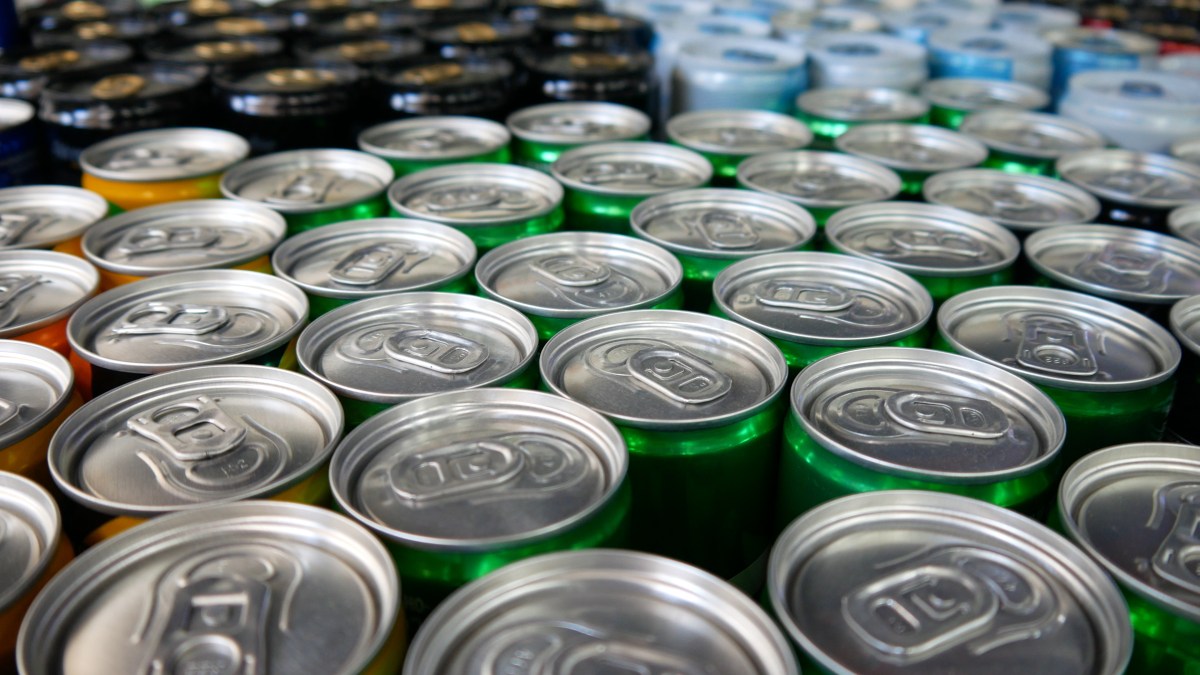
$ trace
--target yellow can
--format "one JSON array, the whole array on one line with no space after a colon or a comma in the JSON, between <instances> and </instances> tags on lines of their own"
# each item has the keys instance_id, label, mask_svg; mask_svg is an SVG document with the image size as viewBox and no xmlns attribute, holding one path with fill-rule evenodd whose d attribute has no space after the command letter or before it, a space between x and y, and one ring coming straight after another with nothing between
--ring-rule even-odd
<instances>
[{"instance_id":1,"label":"yellow can","mask_svg":"<svg viewBox=\"0 0 1200 675\"><path fill-rule=\"evenodd\" d=\"M52 436L59 427L82 402L75 392L73 372L66 358L43 346L15 340L0 340L0 471L18 474L46 486L52 485L47 469L47 455Z\"/></svg>"},{"instance_id":2,"label":"yellow can","mask_svg":"<svg viewBox=\"0 0 1200 675\"><path fill-rule=\"evenodd\" d=\"M97 270L86 261L67 254L51 251L21 249L17 250L0 250L0 339L11 339L34 343L54 350L66 358L70 352L66 328L68 320L72 313L96 293L99 281Z\"/></svg>"},{"instance_id":3,"label":"yellow can","mask_svg":"<svg viewBox=\"0 0 1200 675\"><path fill-rule=\"evenodd\" d=\"M0 250L17 249L52 249L81 257L80 240L86 230L107 216L110 205L100 196L83 188L55 185L36 185L0 189Z\"/></svg>"}]
</instances>

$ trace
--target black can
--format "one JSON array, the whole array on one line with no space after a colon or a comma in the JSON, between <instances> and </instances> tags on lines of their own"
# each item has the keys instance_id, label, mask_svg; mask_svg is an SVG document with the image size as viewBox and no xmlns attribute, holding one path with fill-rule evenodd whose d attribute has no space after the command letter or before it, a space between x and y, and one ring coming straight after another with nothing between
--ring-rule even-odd
<instances>
[{"instance_id":1,"label":"black can","mask_svg":"<svg viewBox=\"0 0 1200 675\"><path fill-rule=\"evenodd\" d=\"M536 45L543 50L574 50L597 51L620 50L636 51L649 49L654 36L653 26L642 19L624 15L586 12L568 14L551 14L540 19L536 24Z\"/></svg>"},{"instance_id":2,"label":"black can","mask_svg":"<svg viewBox=\"0 0 1200 675\"><path fill-rule=\"evenodd\" d=\"M41 178L39 133L34 106L29 102L17 99L0 99L0 188L39 183Z\"/></svg>"},{"instance_id":3,"label":"black can","mask_svg":"<svg viewBox=\"0 0 1200 675\"><path fill-rule=\"evenodd\" d=\"M423 25L449 25L472 21L486 21L493 17L493 0L398 0L394 2L389 2L388 6L399 8L421 18Z\"/></svg>"},{"instance_id":4,"label":"black can","mask_svg":"<svg viewBox=\"0 0 1200 675\"><path fill-rule=\"evenodd\" d=\"M529 24L504 21L468 22L432 28L422 33L431 53L446 59L469 58L507 58L516 63L529 46L533 31Z\"/></svg>"},{"instance_id":5,"label":"black can","mask_svg":"<svg viewBox=\"0 0 1200 675\"><path fill-rule=\"evenodd\" d=\"M416 36L378 34L347 38L296 50L297 55L303 62L317 65L330 64L351 64L367 71L380 67L401 67L422 59L424 52L424 42ZM362 83L370 82L370 78L363 78Z\"/></svg>"},{"instance_id":6,"label":"black can","mask_svg":"<svg viewBox=\"0 0 1200 675\"><path fill-rule=\"evenodd\" d=\"M169 40L147 44L146 51L148 58L155 62L190 65L203 65L214 69L232 67L242 64L259 62L263 59L278 58L284 53L284 42L278 38L270 36L247 36L200 40Z\"/></svg>"},{"instance_id":7,"label":"black can","mask_svg":"<svg viewBox=\"0 0 1200 675\"><path fill-rule=\"evenodd\" d=\"M52 31L37 31L32 33L31 37L34 47L67 47L82 43L113 40L126 44L140 54L140 48L146 42L153 39L161 33L163 27L154 19L148 15L137 14L117 17L102 21L77 24L69 28Z\"/></svg>"},{"instance_id":8,"label":"black can","mask_svg":"<svg viewBox=\"0 0 1200 675\"><path fill-rule=\"evenodd\" d=\"M503 13L512 21L532 23L548 17L581 12L603 12L603 3L599 0L507 0L501 3Z\"/></svg>"},{"instance_id":9,"label":"black can","mask_svg":"<svg viewBox=\"0 0 1200 675\"><path fill-rule=\"evenodd\" d=\"M396 69L380 69L374 74L379 96L374 115L378 120L427 115L461 115L483 117L500 121L510 112L514 93L514 65L506 59L453 60L441 59L429 59L416 64Z\"/></svg>"},{"instance_id":10,"label":"black can","mask_svg":"<svg viewBox=\"0 0 1200 675\"><path fill-rule=\"evenodd\" d=\"M527 79L527 94L525 100L529 104L570 101L599 101L623 104L647 112L651 111L654 92L652 72L653 58L646 52L613 53L609 52L568 52L533 58L526 61Z\"/></svg>"},{"instance_id":11,"label":"black can","mask_svg":"<svg viewBox=\"0 0 1200 675\"><path fill-rule=\"evenodd\" d=\"M271 6L272 10L288 17L295 28L301 30L309 30L318 25L338 20L348 14L369 9L371 0L283 0Z\"/></svg>"},{"instance_id":12,"label":"black can","mask_svg":"<svg viewBox=\"0 0 1200 675\"><path fill-rule=\"evenodd\" d=\"M49 5L26 13L24 19L27 29L32 31L51 32L69 29L76 25L110 20L116 18L140 13L140 8L135 0L107 0L100 2L89 0L73 0L63 3L50 3Z\"/></svg>"},{"instance_id":13,"label":"black can","mask_svg":"<svg viewBox=\"0 0 1200 675\"><path fill-rule=\"evenodd\" d=\"M130 46L117 41L100 40L61 46L38 48L16 51L0 56L0 96L36 101L47 80L52 76L71 73L86 73L129 61L134 57L134 51Z\"/></svg>"},{"instance_id":14,"label":"black can","mask_svg":"<svg viewBox=\"0 0 1200 675\"><path fill-rule=\"evenodd\" d=\"M416 14L405 8L390 4L373 7L367 10L354 11L314 26L309 34L302 39L305 44L311 44L315 42L336 42L344 40L359 39L379 35L410 35L427 26L429 17Z\"/></svg>"},{"instance_id":15,"label":"black can","mask_svg":"<svg viewBox=\"0 0 1200 675\"><path fill-rule=\"evenodd\" d=\"M173 0L158 5L151 10L153 16L166 27L176 27L211 21L221 18L254 13L260 6L251 0Z\"/></svg>"},{"instance_id":16,"label":"black can","mask_svg":"<svg viewBox=\"0 0 1200 675\"><path fill-rule=\"evenodd\" d=\"M234 38L270 36L287 42L292 36L292 26L290 20L285 16L261 10L256 12L193 22L180 26L171 27L170 32L181 39L199 41L213 41Z\"/></svg>"}]
</instances>

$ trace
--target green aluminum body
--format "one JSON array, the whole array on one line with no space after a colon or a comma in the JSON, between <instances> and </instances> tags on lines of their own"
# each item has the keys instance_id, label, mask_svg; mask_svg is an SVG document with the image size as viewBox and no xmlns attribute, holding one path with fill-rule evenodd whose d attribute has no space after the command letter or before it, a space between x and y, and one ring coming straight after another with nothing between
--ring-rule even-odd
<instances>
[{"instance_id":1,"label":"green aluminum body","mask_svg":"<svg viewBox=\"0 0 1200 675\"><path fill-rule=\"evenodd\" d=\"M576 231L591 231L627 235L631 234L629 223L630 214L636 206L646 199L650 195L627 196L595 194L567 188L564 201L565 220L569 229Z\"/></svg>"},{"instance_id":2,"label":"green aluminum body","mask_svg":"<svg viewBox=\"0 0 1200 675\"><path fill-rule=\"evenodd\" d=\"M1050 159L1019 155L990 148L988 157L981 166L1017 174L1025 174L1056 177L1055 166L1056 159Z\"/></svg>"},{"instance_id":3,"label":"green aluminum body","mask_svg":"<svg viewBox=\"0 0 1200 675\"><path fill-rule=\"evenodd\" d=\"M932 104L930 112L929 122L934 125L956 130L959 128L964 118L971 114L974 111Z\"/></svg>"},{"instance_id":4,"label":"green aluminum body","mask_svg":"<svg viewBox=\"0 0 1200 675\"><path fill-rule=\"evenodd\" d=\"M550 173L550 168L560 155L569 150L579 146L579 144L565 144L531 141L514 136L512 143L512 163L535 169L546 173ZM633 141L643 141L648 139L644 134L627 140Z\"/></svg>"},{"instance_id":5,"label":"green aluminum body","mask_svg":"<svg viewBox=\"0 0 1200 675\"><path fill-rule=\"evenodd\" d=\"M854 127L864 124L874 123L874 120L858 121L848 121L824 117L800 111L797 115L808 127L813 134L814 140L812 144L812 149L833 149L835 140ZM902 123L923 124L930 122L930 116L924 114L894 121Z\"/></svg>"},{"instance_id":6,"label":"green aluminum body","mask_svg":"<svg viewBox=\"0 0 1200 675\"><path fill-rule=\"evenodd\" d=\"M1170 613L1122 587L1122 592L1130 611L1130 618L1135 634L1134 650L1125 675L1158 675L1168 673L1177 673L1183 675L1194 675L1200 672L1200 623Z\"/></svg>"},{"instance_id":7,"label":"green aluminum body","mask_svg":"<svg viewBox=\"0 0 1200 675\"><path fill-rule=\"evenodd\" d=\"M523 313L531 322L537 331L540 339L543 344L564 329L584 319L582 318L570 318L543 316L527 313ZM659 310L676 310L684 308L684 288L682 285L669 295L663 298L660 302L645 308Z\"/></svg>"},{"instance_id":8,"label":"green aluminum body","mask_svg":"<svg viewBox=\"0 0 1200 675\"><path fill-rule=\"evenodd\" d=\"M1178 382L1168 423L1169 431L1186 442L1194 444L1200 442L1200 415L1196 414L1200 410L1197 406L1200 401L1200 355L1185 348L1178 375Z\"/></svg>"},{"instance_id":9,"label":"green aluminum body","mask_svg":"<svg viewBox=\"0 0 1200 675\"><path fill-rule=\"evenodd\" d=\"M386 197L382 195L362 201L322 211L303 213L282 213L287 223L287 235L291 236L326 225L352 220L374 218L382 216L387 212L388 208Z\"/></svg>"},{"instance_id":10,"label":"green aluminum body","mask_svg":"<svg viewBox=\"0 0 1200 675\"><path fill-rule=\"evenodd\" d=\"M395 171L397 178L424 170L452 164L469 163L511 163L511 154L508 147L502 147L497 149L477 155L465 157L457 157L445 159L409 160L381 157L390 164Z\"/></svg>"},{"instance_id":11,"label":"green aluminum body","mask_svg":"<svg viewBox=\"0 0 1200 675\"><path fill-rule=\"evenodd\" d=\"M503 244L526 237L554 232L562 228L564 220L564 210L559 207L546 214L511 223L496 225L458 228L471 239L481 254ZM414 217L410 214L405 214L392 207L391 215L395 217Z\"/></svg>"},{"instance_id":12,"label":"green aluminum body","mask_svg":"<svg viewBox=\"0 0 1200 675\"><path fill-rule=\"evenodd\" d=\"M312 320L328 312L361 299L362 298L340 298L319 295L309 292L308 295L310 311L308 319ZM475 294L476 287L471 275L467 274L459 278L451 280L444 285L421 288L420 291L436 291L467 294Z\"/></svg>"}]
</instances>

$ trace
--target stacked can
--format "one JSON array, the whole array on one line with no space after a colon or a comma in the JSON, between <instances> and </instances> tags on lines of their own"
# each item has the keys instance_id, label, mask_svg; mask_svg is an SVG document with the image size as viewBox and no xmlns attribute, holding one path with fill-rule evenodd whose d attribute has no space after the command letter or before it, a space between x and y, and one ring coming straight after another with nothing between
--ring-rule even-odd
<instances>
[{"instance_id":1,"label":"stacked can","mask_svg":"<svg viewBox=\"0 0 1200 675\"><path fill-rule=\"evenodd\" d=\"M652 72L653 58L645 51L617 53L602 51L572 52L550 53L525 60L526 76L526 89L522 100L529 103L578 101L583 102L606 102L619 104L642 110L651 110L655 97Z\"/></svg>"},{"instance_id":2,"label":"stacked can","mask_svg":"<svg viewBox=\"0 0 1200 675\"><path fill-rule=\"evenodd\" d=\"M811 142L813 135L803 124L791 117L763 110L711 110L680 114L670 119L666 127L666 134L671 142L703 155L713 167L712 183L716 187L736 187L737 166L745 159L753 155L776 151L799 150Z\"/></svg>"},{"instance_id":3,"label":"stacked can","mask_svg":"<svg viewBox=\"0 0 1200 675\"><path fill-rule=\"evenodd\" d=\"M952 129L959 129L965 118L972 113L994 108L1029 111L1040 110L1049 105L1049 96L1039 89L1017 82L963 78L942 78L931 80L921 87L920 95L931 104L930 121L934 124Z\"/></svg>"},{"instance_id":4,"label":"stacked can","mask_svg":"<svg viewBox=\"0 0 1200 675\"><path fill-rule=\"evenodd\" d=\"M1056 162L1056 172L1063 179L1091 193L1100 201L1102 209L1099 222L1165 232L1169 215L1172 209L1200 200L1200 166L1161 155L1123 150L1094 150L1067 154Z\"/></svg>"},{"instance_id":5,"label":"stacked can","mask_svg":"<svg viewBox=\"0 0 1200 675\"><path fill-rule=\"evenodd\" d=\"M1053 46L1034 35L1022 32L998 30L949 30L936 33L929 40L931 76L935 78L968 78L1013 81L1027 84L1041 90L1049 89L1053 72L1051 54Z\"/></svg>"},{"instance_id":6,"label":"stacked can","mask_svg":"<svg viewBox=\"0 0 1200 675\"><path fill-rule=\"evenodd\" d=\"M53 436L61 425L81 404L80 396L74 391L75 379L71 366L62 355L40 345L14 340L0 340L0 384L4 387L5 397L9 404L8 422L0 433L0 471L15 473L47 487L53 485L47 463L47 453Z\"/></svg>"},{"instance_id":7,"label":"stacked can","mask_svg":"<svg viewBox=\"0 0 1200 675\"><path fill-rule=\"evenodd\" d=\"M906 91L914 91L928 79L927 53L924 47L897 37L875 34L834 34L812 38L807 45L810 59L810 78L812 88L860 87L889 87Z\"/></svg>"},{"instance_id":8,"label":"stacked can","mask_svg":"<svg viewBox=\"0 0 1200 675\"><path fill-rule=\"evenodd\" d=\"M378 98L373 115L380 120L389 120L398 117L441 115L478 116L500 121L508 113L513 92L513 64L505 59L455 60L434 59L414 65L377 69L372 75Z\"/></svg>"},{"instance_id":9,"label":"stacked can","mask_svg":"<svg viewBox=\"0 0 1200 675\"><path fill-rule=\"evenodd\" d=\"M796 101L797 115L807 125L816 141L816 147L832 149L836 139L854 127L863 124L892 122L917 124L929 121L930 104L921 98L895 89L842 87L844 88L819 89L801 94Z\"/></svg>"},{"instance_id":10,"label":"stacked can","mask_svg":"<svg viewBox=\"0 0 1200 675\"><path fill-rule=\"evenodd\" d=\"M1169 325L1172 333L1183 348L1183 354L1178 381L1178 386L1168 422L1168 432L1188 443L1196 444L1200 439L1200 421L1195 413L1196 402L1200 400L1200 298L1193 297L1179 302L1173 307L1169 316Z\"/></svg>"},{"instance_id":11,"label":"stacked can","mask_svg":"<svg viewBox=\"0 0 1200 675\"><path fill-rule=\"evenodd\" d=\"M451 164L470 162L493 163L506 163L510 160L509 145L512 137L504 126L486 119L460 116L428 116L379 124L364 130L358 137L358 149L384 159L392 166L398 178L426 169Z\"/></svg>"},{"instance_id":12,"label":"stacked can","mask_svg":"<svg viewBox=\"0 0 1200 675\"><path fill-rule=\"evenodd\" d=\"M822 228L832 215L844 208L889 200L899 195L902 185L900 177L890 169L865 159L830 152L798 151L757 155L742 162L738 167L737 178L741 187L783 198L806 209Z\"/></svg>"},{"instance_id":13,"label":"stacked can","mask_svg":"<svg viewBox=\"0 0 1200 675\"><path fill-rule=\"evenodd\" d=\"M1053 78L1051 86L1052 97L1057 101L1067 90L1068 84L1075 75L1091 71L1128 71L1149 69L1159 51L1159 42L1147 36L1125 31L1088 28L1064 28L1047 31L1043 37L1053 45Z\"/></svg>"},{"instance_id":14,"label":"stacked can","mask_svg":"<svg viewBox=\"0 0 1200 675\"><path fill-rule=\"evenodd\" d=\"M36 118L36 109L32 104L18 99L0 98L0 188L36 183L40 177L40 146Z\"/></svg>"},{"instance_id":15,"label":"stacked can","mask_svg":"<svg viewBox=\"0 0 1200 675\"><path fill-rule=\"evenodd\" d=\"M1058 107L1062 117L1077 120L1099 131L1118 146L1135 151L1165 153L1176 142L1200 134L1200 98L1195 79L1176 75L1146 72L1127 73L1089 72L1072 78Z\"/></svg>"},{"instance_id":16,"label":"stacked can","mask_svg":"<svg viewBox=\"0 0 1200 675\"><path fill-rule=\"evenodd\" d=\"M513 162L548 173L553 164L563 152L578 146L607 142L644 140L650 131L651 120L644 112L623 105L599 102L582 102L578 103L554 103L524 108L507 117L506 126L513 139Z\"/></svg>"},{"instance_id":17,"label":"stacked can","mask_svg":"<svg viewBox=\"0 0 1200 675\"><path fill-rule=\"evenodd\" d=\"M927 125L888 123L874 123L858 126L848 130L835 140L835 146L839 151L878 163L896 172L903 181L903 194L912 197L919 196L925 179L934 173L974 167L982 163L989 156L986 147L978 141L962 133Z\"/></svg>"},{"instance_id":18,"label":"stacked can","mask_svg":"<svg viewBox=\"0 0 1200 675\"><path fill-rule=\"evenodd\" d=\"M975 169L949 172L935 175L926 181L922 195L927 203L957 208L990 219L1022 237L1034 232L1066 225L1078 225L1093 222L1100 212L1100 204L1092 195L1066 182L1045 177L1011 173L987 169Z\"/></svg>"},{"instance_id":19,"label":"stacked can","mask_svg":"<svg viewBox=\"0 0 1200 675\"><path fill-rule=\"evenodd\" d=\"M672 76L671 97L673 114L691 111L730 108L758 109L784 113L792 112L796 96L808 87L809 77L806 68L806 54L804 49L780 41L749 37L722 37L696 36L683 44L676 58Z\"/></svg>"},{"instance_id":20,"label":"stacked can","mask_svg":"<svg viewBox=\"0 0 1200 675\"><path fill-rule=\"evenodd\" d=\"M82 258L81 239L84 232L107 215L109 206L102 197L90 191L75 187L42 185L0 189L0 249L51 248Z\"/></svg>"},{"instance_id":21,"label":"stacked can","mask_svg":"<svg viewBox=\"0 0 1200 675\"><path fill-rule=\"evenodd\" d=\"M1107 143L1103 135L1085 124L1061 116L1025 111L1003 110L984 110L970 115L962 120L959 130L988 146L989 153L984 166L1012 173L1052 176L1056 174L1056 161L1062 157L1072 153L1103 149Z\"/></svg>"},{"instance_id":22,"label":"stacked can","mask_svg":"<svg viewBox=\"0 0 1200 675\"><path fill-rule=\"evenodd\" d=\"M746 38L767 38L772 32L771 25L764 21L746 17L709 15L707 7L704 14L679 13L667 16L655 21L655 38L652 46L655 64L655 78L659 86L658 115L660 122L666 120L672 113L671 103L673 96L673 71L679 52L685 43L699 39L711 39L717 36L738 36Z\"/></svg>"}]
</instances>

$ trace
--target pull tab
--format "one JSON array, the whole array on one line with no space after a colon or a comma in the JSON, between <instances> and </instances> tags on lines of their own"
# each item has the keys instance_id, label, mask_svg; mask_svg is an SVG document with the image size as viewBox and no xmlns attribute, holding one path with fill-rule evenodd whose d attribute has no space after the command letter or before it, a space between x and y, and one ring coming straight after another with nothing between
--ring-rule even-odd
<instances>
[{"instance_id":1,"label":"pull tab","mask_svg":"<svg viewBox=\"0 0 1200 675\"><path fill-rule=\"evenodd\" d=\"M339 177L335 174L323 171L307 170L307 171L295 173L282 180L274 192L265 197L265 202L281 204L317 204L324 203Z\"/></svg>"},{"instance_id":2,"label":"pull tab","mask_svg":"<svg viewBox=\"0 0 1200 675\"><path fill-rule=\"evenodd\" d=\"M346 255L329 271L329 279L335 283L354 286L372 286L380 283L398 271L406 274L418 265L429 259L432 255L427 249L412 245L397 243L384 243L359 247Z\"/></svg>"},{"instance_id":3,"label":"pull tab","mask_svg":"<svg viewBox=\"0 0 1200 675\"><path fill-rule=\"evenodd\" d=\"M532 120L529 125L530 131L545 134L551 134L581 138L592 138L611 133L616 127L612 125L599 122L586 118L569 115L550 115Z\"/></svg>"},{"instance_id":4,"label":"pull tab","mask_svg":"<svg viewBox=\"0 0 1200 675\"><path fill-rule=\"evenodd\" d=\"M115 248L116 252L124 256L134 256L176 250L212 248L221 240L221 234L217 229L206 226L146 226L129 230L121 239Z\"/></svg>"},{"instance_id":5,"label":"pull tab","mask_svg":"<svg viewBox=\"0 0 1200 675\"><path fill-rule=\"evenodd\" d=\"M126 422L126 427L138 435L154 442L171 454L175 459L183 461L194 461L206 459L226 453L238 447L246 437L247 429L229 415L207 396L199 396L192 400L178 401L159 408L146 415L136 417Z\"/></svg>"},{"instance_id":6,"label":"pull tab","mask_svg":"<svg viewBox=\"0 0 1200 675\"><path fill-rule=\"evenodd\" d=\"M130 309L111 330L114 335L121 336L167 334L193 336L211 333L225 326L229 321L229 312L222 306L179 304L150 301L142 303Z\"/></svg>"},{"instance_id":7,"label":"pull tab","mask_svg":"<svg viewBox=\"0 0 1200 675\"><path fill-rule=\"evenodd\" d=\"M463 374L481 366L489 360L489 350L486 345L456 334L432 329L417 328L399 331L391 335L384 344L385 353L391 358L423 369L445 374L456 375Z\"/></svg>"},{"instance_id":8,"label":"pull tab","mask_svg":"<svg viewBox=\"0 0 1200 675\"><path fill-rule=\"evenodd\" d=\"M0 310L8 309L10 305L14 305L17 299L29 293L33 288L42 283L50 283L43 280L40 275L33 274L27 275L19 274L0 275Z\"/></svg>"},{"instance_id":9,"label":"pull tab","mask_svg":"<svg viewBox=\"0 0 1200 675\"><path fill-rule=\"evenodd\" d=\"M583 287L596 286L607 281L612 275L611 269L607 265L590 260L582 256L569 254L545 257L530 263L530 268L537 274L560 286L576 288Z\"/></svg>"},{"instance_id":10,"label":"pull tab","mask_svg":"<svg viewBox=\"0 0 1200 675\"><path fill-rule=\"evenodd\" d=\"M896 392L884 401L884 409L890 419L901 426L922 433L966 437L976 439L994 439L1003 437L1011 427L1009 419L998 406L983 400L946 394L922 392Z\"/></svg>"},{"instance_id":11,"label":"pull tab","mask_svg":"<svg viewBox=\"0 0 1200 675\"><path fill-rule=\"evenodd\" d=\"M1090 279L1109 287L1124 290L1146 292L1163 289L1166 285L1168 270L1166 261L1161 254L1153 250L1122 246L1115 243L1109 243L1099 252L1083 260L1076 268L1075 273L1085 279Z\"/></svg>"},{"instance_id":12,"label":"pull tab","mask_svg":"<svg viewBox=\"0 0 1200 675\"><path fill-rule=\"evenodd\" d=\"M751 249L758 245L761 239L753 218L743 214L717 209L702 213L692 222L693 227L704 240L710 249L727 250L736 250Z\"/></svg>"},{"instance_id":13,"label":"pull tab","mask_svg":"<svg viewBox=\"0 0 1200 675\"><path fill-rule=\"evenodd\" d=\"M53 223L56 218L50 211L32 210L20 212L0 213L0 247L15 246L30 231L37 227Z\"/></svg>"},{"instance_id":14,"label":"pull tab","mask_svg":"<svg viewBox=\"0 0 1200 675\"><path fill-rule=\"evenodd\" d=\"M732 379L714 368L706 361L679 348L661 347L640 350L628 358L628 371L635 379L666 399L686 404L698 404L711 402L727 394L732 388Z\"/></svg>"},{"instance_id":15,"label":"pull tab","mask_svg":"<svg viewBox=\"0 0 1200 675\"><path fill-rule=\"evenodd\" d=\"M776 280L761 283L756 286L753 293L756 303L773 308L814 312L841 312L851 308L855 301L854 295L847 289L831 284L800 281Z\"/></svg>"},{"instance_id":16,"label":"pull tab","mask_svg":"<svg viewBox=\"0 0 1200 675\"><path fill-rule=\"evenodd\" d=\"M22 405L14 401L0 397L0 428L19 418Z\"/></svg>"},{"instance_id":17,"label":"pull tab","mask_svg":"<svg viewBox=\"0 0 1200 675\"><path fill-rule=\"evenodd\" d=\"M985 252L978 242L965 235L931 230L908 229L892 231L891 240L898 253L905 255L927 255L967 259L978 259L983 257Z\"/></svg>"},{"instance_id":18,"label":"pull tab","mask_svg":"<svg viewBox=\"0 0 1200 675\"><path fill-rule=\"evenodd\" d=\"M1035 370L1080 377L1091 377L1100 371L1091 347L1092 337L1089 329L1065 317L1050 315L1032 315L1024 318L1021 323L1021 336L1016 358L1018 365Z\"/></svg>"},{"instance_id":19,"label":"pull tab","mask_svg":"<svg viewBox=\"0 0 1200 675\"><path fill-rule=\"evenodd\" d=\"M1153 571L1161 578L1193 593L1200 593L1200 483L1177 483L1160 488L1155 513L1150 525L1157 525L1161 518L1175 512L1175 521L1169 533L1159 546L1152 560Z\"/></svg>"}]
</instances>

